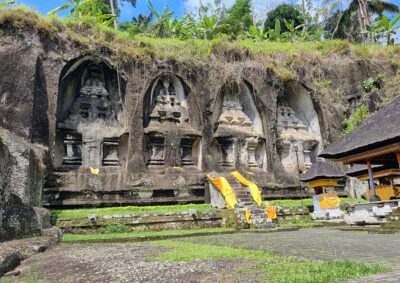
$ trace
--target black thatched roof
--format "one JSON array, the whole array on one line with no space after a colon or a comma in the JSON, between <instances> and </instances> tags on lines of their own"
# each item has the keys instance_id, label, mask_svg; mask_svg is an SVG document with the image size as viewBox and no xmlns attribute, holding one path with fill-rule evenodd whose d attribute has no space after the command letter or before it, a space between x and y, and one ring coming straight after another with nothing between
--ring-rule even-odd
<instances>
[{"instance_id":1,"label":"black thatched roof","mask_svg":"<svg viewBox=\"0 0 400 283\"><path fill-rule=\"evenodd\" d=\"M364 121L361 125L341 140L328 146L319 156L321 157L335 159L344 157L383 146L392 144L400 141L400 96Z\"/></svg>"},{"instance_id":2,"label":"black thatched roof","mask_svg":"<svg viewBox=\"0 0 400 283\"><path fill-rule=\"evenodd\" d=\"M317 162L313 164L311 168L304 174L300 174L300 181L305 182L309 182L314 180L327 179L338 179L344 177L344 175L337 167L332 164L322 161L317 161Z\"/></svg>"}]
</instances>

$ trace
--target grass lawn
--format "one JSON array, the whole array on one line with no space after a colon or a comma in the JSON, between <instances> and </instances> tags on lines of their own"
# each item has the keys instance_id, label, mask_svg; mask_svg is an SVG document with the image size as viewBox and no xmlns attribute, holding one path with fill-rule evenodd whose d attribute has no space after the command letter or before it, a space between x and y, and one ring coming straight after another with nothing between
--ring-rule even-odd
<instances>
[{"instance_id":1,"label":"grass lawn","mask_svg":"<svg viewBox=\"0 0 400 283\"><path fill-rule=\"evenodd\" d=\"M174 213L187 211L190 209L195 209L199 212L204 211L216 210L208 204L184 204L180 205L153 206L133 206L113 207L101 208L79 209L51 210L52 220L82 219L88 218L87 217L92 214L96 214L98 216L110 215L139 214L151 214Z\"/></svg>"},{"instance_id":2,"label":"grass lawn","mask_svg":"<svg viewBox=\"0 0 400 283\"><path fill-rule=\"evenodd\" d=\"M154 246L170 248L170 250L163 252L158 256L152 259L157 260L185 262L197 260L216 260L228 258L242 258L255 260L254 266L245 268L240 271L244 272L261 271L267 276L269 282L289 282L316 283L340 281L372 274L387 272L389 269L376 265L337 260L321 261L305 259L298 259L293 257L276 255L261 251L251 250L221 246L198 244L188 242L168 240L151 242L149 244Z\"/></svg>"},{"instance_id":3,"label":"grass lawn","mask_svg":"<svg viewBox=\"0 0 400 283\"><path fill-rule=\"evenodd\" d=\"M62 238L62 242L88 241L95 240L101 240L116 239L114 240L123 239L143 237L168 236L181 236L193 234L198 233L209 233L230 232L234 232L236 229L228 228L200 228L198 229L179 229L173 230L151 231L137 231L120 233L98 234L64 234Z\"/></svg>"},{"instance_id":4,"label":"grass lawn","mask_svg":"<svg viewBox=\"0 0 400 283\"><path fill-rule=\"evenodd\" d=\"M300 199L287 199L275 200L267 201L272 205L277 205L285 207L304 206L312 206L313 204L312 198L307 198L302 200ZM342 204L346 202L360 203L364 203L369 201L363 199L345 198L340 198Z\"/></svg>"}]
</instances>

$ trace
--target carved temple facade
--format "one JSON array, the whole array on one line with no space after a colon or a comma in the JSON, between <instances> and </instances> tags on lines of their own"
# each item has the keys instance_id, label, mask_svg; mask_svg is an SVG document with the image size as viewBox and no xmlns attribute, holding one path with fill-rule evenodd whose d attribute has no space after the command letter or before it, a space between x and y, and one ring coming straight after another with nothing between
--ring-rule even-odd
<instances>
[{"instance_id":1,"label":"carved temple facade","mask_svg":"<svg viewBox=\"0 0 400 283\"><path fill-rule=\"evenodd\" d=\"M130 82L105 61L83 57L68 63L61 72L58 91L54 142L50 145L50 163L44 191L45 205L54 207L61 206L201 202L205 202L206 174L211 171L226 173L236 170L250 173L262 182L295 182L298 174L307 170L315 159L322 141L317 115L310 96L306 91L300 91L304 97L299 104L298 93L290 93L281 99L266 101L263 97L269 95L260 91L245 78L227 78L206 98L200 87L191 85L191 81L169 70L155 73L141 93L133 96L129 91ZM276 171L286 172L287 180L277 180L274 175Z\"/></svg>"}]
</instances>

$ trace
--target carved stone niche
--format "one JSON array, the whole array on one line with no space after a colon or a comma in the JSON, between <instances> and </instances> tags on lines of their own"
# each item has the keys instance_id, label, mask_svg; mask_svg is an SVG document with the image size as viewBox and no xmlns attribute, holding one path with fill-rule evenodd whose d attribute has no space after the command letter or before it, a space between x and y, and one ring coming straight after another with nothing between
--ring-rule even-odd
<instances>
[{"instance_id":1,"label":"carved stone niche","mask_svg":"<svg viewBox=\"0 0 400 283\"><path fill-rule=\"evenodd\" d=\"M164 151L165 146L164 145L164 140L165 140L163 135L158 133L149 133L147 136L147 162L146 162L149 169L163 169L165 164Z\"/></svg>"},{"instance_id":2,"label":"carved stone niche","mask_svg":"<svg viewBox=\"0 0 400 283\"><path fill-rule=\"evenodd\" d=\"M232 138L222 137L218 137L217 140L220 147L221 154L220 156L221 158L218 163L220 167L226 167L230 168L231 167L235 167L236 161L236 139Z\"/></svg>"},{"instance_id":3,"label":"carved stone niche","mask_svg":"<svg viewBox=\"0 0 400 283\"><path fill-rule=\"evenodd\" d=\"M119 166L120 164L119 158L118 155L118 148L120 144L120 141L118 137L113 137L115 138L104 138L103 143L103 161L102 159L103 166Z\"/></svg>"},{"instance_id":4,"label":"carved stone niche","mask_svg":"<svg viewBox=\"0 0 400 283\"><path fill-rule=\"evenodd\" d=\"M234 82L228 82L222 89L219 96L217 98L214 112L215 126L216 129L214 134L219 145L220 155L220 159L218 163L221 168L228 167L243 167L266 170L266 164L265 139L263 136L262 124L261 119L253 99L250 88L244 81L238 83Z\"/></svg>"},{"instance_id":5,"label":"carved stone niche","mask_svg":"<svg viewBox=\"0 0 400 283\"><path fill-rule=\"evenodd\" d=\"M186 137L181 140L180 149L181 147L181 156L182 166L194 166L195 162L194 161L192 150L193 152L193 145L196 139L195 137Z\"/></svg>"},{"instance_id":6,"label":"carved stone niche","mask_svg":"<svg viewBox=\"0 0 400 283\"><path fill-rule=\"evenodd\" d=\"M292 108L286 104L284 104L278 107L278 121L277 125L278 131L278 149L282 163L287 173L297 176L298 172L302 173L308 170L312 164L311 155L315 148L319 143L318 139L312 133L296 115Z\"/></svg>"},{"instance_id":7,"label":"carved stone niche","mask_svg":"<svg viewBox=\"0 0 400 283\"><path fill-rule=\"evenodd\" d=\"M144 99L144 117L143 122L147 145L146 162L149 169L161 169L165 167L180 166L188 168L199 168L199 159L201 161L199 140L201 133L199 130L199 121L197 109L195 101L188 96L189 89L182 79L170 73L164 73L157 78L147 92ZM165 156L174 156L173 161L170 158L166 165ZM168 147L164 147L164 140L170 141ZM195 110L189 118L189 110Z\"/></svg>"},{"instance_id":8,"label":"carved stone niche","mask_svg":"<svg viewBox=\"0 0 400 283\"><path fill-rule=\"evenodd\" d=\"M82 135L78 133L68 132L66 132L63 141L65 154L63 156L63 164L65 165L78 166L82 165Z\"/></svg>"},{"instance_id":9,"label":"carved stone niche","mask_svg":"<svg viewBox=\"0 0 400 283\"><path fill-rule=\"evenodd\" d=\"M152 101L151 110L149 118L149 127L160 127L164 126L173 125L189 124L189 119L186 104L182 105L182 100L186 100L183 90L182 85L177 85L176 81L174 84L174 77L170 75L164 75L159 78L153 89L151 95Z\"/></svg>"},{"instance_id":10,"label":"carved stone niche","mask_svg":"<svg viewBox=\"0 0 400 283\"><path fill-rule=\"evenodd\" d=\"M111 75L106 77L104 66L97 64L85 62L81 67L68 72L67 78L62 83L60 99L58 106L57 121L57 133L61 135L64 148L61 166L81 166L85 167L120 166L118 155L119 137L127 131L122 123L122 119L121 115L122 107L121 99L116 89L120 89L115 84L117 80L111 81L107 81ZM61 139L56 138L57 142Z\"/></svg>"}]
</instances>

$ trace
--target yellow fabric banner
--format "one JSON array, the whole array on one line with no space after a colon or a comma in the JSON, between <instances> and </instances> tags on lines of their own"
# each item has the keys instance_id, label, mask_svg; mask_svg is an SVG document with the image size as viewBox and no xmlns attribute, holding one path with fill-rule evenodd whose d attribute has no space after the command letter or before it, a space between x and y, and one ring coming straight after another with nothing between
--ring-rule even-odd
<instances>
[{"instance_id":1,"label":"yellow fabric banner","mask_svg":"<svg viewBox=\"0 0 400 283\"><path fill-rule=\"evenodd\" d=\"M267 218L270 219L277 219L277 211L276 206L266 206L265 210L266 212Z\"/></svg>"},{"instance_id":2,"label":"yellow fabric banner","mask_svg":"<svg viewBox=\"0 0 400 283\"><path fill-rule=\"evenodd\" d=\"M246 220L247 224L250 224L251 216L250 209L248 208L246 208L245 212Z\"/></svg>"},{"instance_id":3,"label":"yellow fabric banner","mask_svg":"<svg viewBox=\"0 0 400 283\"><path fill-rule=\"evenodd\" d=\"M335 208L339 207L340 203L340 200L338 196L334 193L324 193L326 194L322 194L318 195L318 197L320 208Z\"/></svg>"},{"instance_id":4,"label":"yellow fabric banner","mask_svg":"<svg viewBox=\"0 0 400 283\"><path fill-rule=\"evenodd\" d=\"M257 204L257 205L261 207L262 205L262 200L261 193L257 185L244 177L237 171L231 173L236 179L236 180L244 186L248 187L251 193L252 197Z\"/></svg>"},{"instance_id":5,"label":"yellow fabric banner","mask_svg":"<svg viewBox=\"0 0 400 283\"><path fill-rule=\"evenodd\" d=\"M228 182L224 177L213 178L209 175L208 174L208 178L216 188L220 191L223 196L225 200L226 205L228 209L234 208L237 203L237 200L232 188L231 187Z\"/></svg>"}]
</instances>

